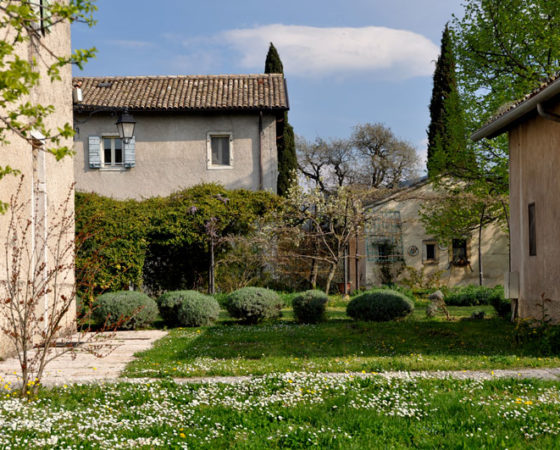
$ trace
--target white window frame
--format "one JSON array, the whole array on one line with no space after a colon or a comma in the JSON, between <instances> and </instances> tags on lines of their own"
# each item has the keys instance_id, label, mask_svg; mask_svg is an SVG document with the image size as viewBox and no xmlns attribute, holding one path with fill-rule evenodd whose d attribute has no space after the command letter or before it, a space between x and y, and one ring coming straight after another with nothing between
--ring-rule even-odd
<instances>
[{"instance_id":1,"label":"white window frame","mask_svg":"<svg viewBox=\"0 0 560 450\"><path fill-rule=\"evenodd\" d=\"M115 152L114 139L122 139L114 133L103 133L100 140L100 153L102 164L100 169L107 171L125 171L126 169L124 166L124 143L123 141L121 149L122 153L122 162L119 164L113 164L112 162L115 158ZM104 139L112 139L111 150L111 158L112 160L110 164L106 164L105 157Z\"/></svg>"},{"instance_id":2,"label":"white window frame","mask_svg":"<svg viewBox=\"0 0 560 450\"><path fill-rule=\"evenodd\" d=\"M212 131L207 133L207 170L229 170L233 169L234 163L234 155L233 134L232 132L216 131ZM229 137L229 149L230 155L229 159L230 165L220 165L212 163L212 137Z\"/></svg>"}]
</instances>

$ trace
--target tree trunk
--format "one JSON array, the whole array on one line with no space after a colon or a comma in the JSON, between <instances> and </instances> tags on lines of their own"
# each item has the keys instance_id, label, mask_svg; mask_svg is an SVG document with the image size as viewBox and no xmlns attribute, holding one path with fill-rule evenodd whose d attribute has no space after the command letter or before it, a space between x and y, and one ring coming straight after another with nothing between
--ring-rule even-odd
<instances>
[{"instance_id":1,"label":"tree trunk","mask_svg":"<svg viewBox=\"0 0 560 450\"><path fill-rule=\"evenodd\" d=\"M317 261L318 260L313 259L310 274L310 279L309 279L311 286L312 289L316 289L318 275L318 271L319 265Z\"/></svg>"},{"instance_id":2,"label":"tree trunk","mask_svg":"<svg viewBox=\"0 0 560 450\"><path fill-rule=\"evenodd\" d=\"M335 274L336 270L336 264L332 264L331 262L331 266L328 275L325 290L325 292L328 296L330 290L330 286Z\"/></svg>"},{"instance_id":3,"label":"tree trunk","mask_svg":"<svg viewBox=\"0 0 560 450\"><path fill-rule=\"evenodd\" d=\"M209 292L211 295L215 294L215 271L214 250L214 240L213 236L210 240L210 257L209 278Z\"/></svg>"},{"instance_id":4,"label":"tree trunk","mask_svg":"<svg viewBox=\"0 0 560 450\"><path fill-rule=\"evenodd\" d=\"M483 279L482 246L482 236L483 222L485 210L485 206L484 206L481 213L479 226L478 241L478 255L479 277L479 285L483 287Z\"/></svg>"}]
</instances>

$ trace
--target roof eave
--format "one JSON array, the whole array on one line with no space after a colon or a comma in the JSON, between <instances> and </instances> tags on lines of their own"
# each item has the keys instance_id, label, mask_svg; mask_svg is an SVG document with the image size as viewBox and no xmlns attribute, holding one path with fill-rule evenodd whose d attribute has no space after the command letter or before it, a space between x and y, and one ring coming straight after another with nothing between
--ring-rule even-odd
<instances>
[{"instance_id":1,"label":"roof eave","mask_svg":"<svg viewBox=\"0 0 560 450\"><path fill-rule=\"evenodd\" d=\"M515 122L521 119L528 114L536 109L538 104L545 102L560 94L560 77L536 95L521 103L517 106L495 120L482 127L470 136L472 141L478 141L484 138L491 139L503 133Z\"/></svg>"}]
</instances>

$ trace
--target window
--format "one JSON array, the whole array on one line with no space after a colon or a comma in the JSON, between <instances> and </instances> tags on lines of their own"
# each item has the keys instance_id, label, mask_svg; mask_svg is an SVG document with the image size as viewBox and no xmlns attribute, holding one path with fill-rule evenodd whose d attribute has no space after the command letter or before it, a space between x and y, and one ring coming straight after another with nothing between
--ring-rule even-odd
<instances>
[{"instance_id":1,"label":"window","mask_svg":"<svg viewBox=\"0 0 560 450\"><path fill-rule=\"evenodd\" d=\"M437 263L438 261L437 240L428 240L423 242L423 263L428 264L433 263Z\"/></svg>"},{"instance_id":2,"label":"window","mask_svg":"<svg viewBox=\"0 0 560 450\"><path fill-rule=\"evenodd\" d=\"M232 137L231 133L209 133L207 138L208 148L208 169L215 169L232 168L233 164Z\"/></svg>"},{"instance_id":3,"label":"window","mask_svg":"<svg viewBox=\"0 0 560 450\"><path fill-rule=\"evenodd\" d=\"M537 252L536 245L536 226L535 207L535 203L528 204L528 213L529 235L529 256L536 256Z\"/></svg>"},{"instance_id":4,"label":"window","mask_svg":"<svg viewBox=\"0 0 560 450\"><path fill-rule=\"evenodd\" d=\"M123 165L123 152L122 139L115 137L103 137L103 167L119 167Z\"/></svg>"},{"instance_id":5,"label":"window","mask_svg":"<svg viewBox=\"0 0 560 450\"><path fill-rule=\"evenodd\" d=\"M379 263L388 262L399 262L404 261L402 237L402 225L399 211L384 211L382 212L377 212L372 219L367 225L366 230L366 243L367 257L368 261Z\"/></svg>"},{"instance_id":6,"label":"window","mask_svg":"<svg viewBox=\"0 0 560 450\"><path fill-rule=\"evenodd\" d=\"M34 13L38 17L38 22L34 22L32 25L35 30L45 36L49 29L52 23L51 0L31 0L30 3Z\"/></svg>"},{"instance_id":7,"label":"window","mask_svg":"<svg viewBox=\"0 0 560 450\"><path fill-rule=\"evenodd\" d=\"M452 264L458 266L465 266L470 263L468 259L467 248L467 239L452 239Z\"/></svg>"}]
</instances>

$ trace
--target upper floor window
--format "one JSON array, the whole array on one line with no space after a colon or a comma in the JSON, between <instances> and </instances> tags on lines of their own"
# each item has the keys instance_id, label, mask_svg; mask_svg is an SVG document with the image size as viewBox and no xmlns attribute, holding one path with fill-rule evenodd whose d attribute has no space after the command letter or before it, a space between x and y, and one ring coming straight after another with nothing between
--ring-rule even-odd
<instances>
[{"instance_id":1,"label":"upper floor window","mask_svg":"<svg viewBox=\"0 0 560 450\"><path fill-rule=\"evenodd\" d=\"M233 164L233 142L231 133L208 133L207 142L207 151L208 167L209 169L216 168L232 168Z\"/></svg>"},{"instance_id":2,"label":"upper floor window","mask_svg":"<svg viewBox=\"0 0 560 450\"><path fill-rule=\"evenodd\" d=\"M45 36L49 29L52 24L52 13L51 8L52 4L52 0L30 0L30 4L32 9L34 13L37 17L38 21L33 23L33 26L35 30Z\"/></svg>"},{"instance_id":3,"label":"upper floor window","mask_svg":"<svg viewBox=\"0 0 560 450\"><path fill-rule=\"evenodd\" d=\"M123 150L122 139L115 137L103 137L103 166L108 167L123 166Z\"/></svg>"},{"instance_id":4,"label":"upper floor window","mask_svg":"<svg viewBox=\"0 0 560 450\"><path fill-rule=\"evenodd\" d=\"M438 262L438 249L436 240L424 240L423 243L423 263L427 264L436 263Z\"/></svg>"}]
</instances>

